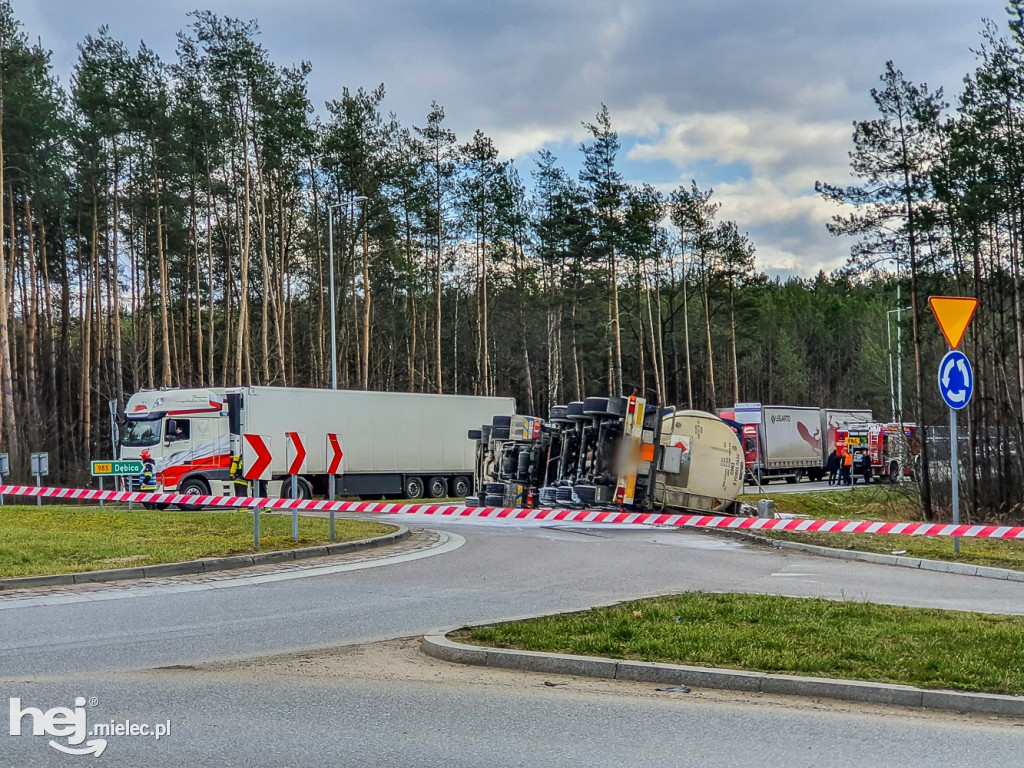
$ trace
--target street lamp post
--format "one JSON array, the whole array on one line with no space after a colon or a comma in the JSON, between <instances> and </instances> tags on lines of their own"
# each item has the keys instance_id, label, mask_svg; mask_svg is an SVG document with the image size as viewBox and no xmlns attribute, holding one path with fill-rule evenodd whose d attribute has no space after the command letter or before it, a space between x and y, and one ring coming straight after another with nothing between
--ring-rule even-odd
<instances>
[{"instance_id":1,"label":"street lamp post","mask_svg":"<svg viewBox=\"0 0 1024 768\"><path fill-rule=\"evenodd\" d=\"M336 312L334 266L333 228L333 210L338 207L354 205L358 202L365 202L366 196L353 196L345 200L328 206L329 244L329 275L331 342L331 371L332 389L337 391L337 351L336 328Z\"/></svg>"},{"instance_id":2,"label":"street lamp post","mask_svg":"<svg viewBox=\"0 0 1024 768\"><path fill-rule=\"evenodd\" d=\"M899 307L887 312L887 329L890 387L890 393L893 422L902 422L903 416L902 375L902 349L901 326L901 316L903 311L910 311L910 307L905 308ZM897 314L897 356L899 381L898 388L894 386L894 378L892 348L891 317L893 313Z\"/></svg>"}]
</instances>

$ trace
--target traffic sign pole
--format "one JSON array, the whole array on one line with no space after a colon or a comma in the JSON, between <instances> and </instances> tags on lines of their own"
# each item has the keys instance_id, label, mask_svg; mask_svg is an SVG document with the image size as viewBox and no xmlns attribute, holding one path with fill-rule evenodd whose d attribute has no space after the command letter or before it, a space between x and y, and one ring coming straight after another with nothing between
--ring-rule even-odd
<instances>
[{"instance_id":1,"label":"traffic sign pole","mask_svg":"<svg viewBox=\"0 0 1024 768\"><path fill-rule=\"evenodd\" d=\"M978 299L970 297L953 297L935 296L929 298L929 303L943 334L951 349L942 359L939 369L939 386L940 394L950 410L950 461L953 525L960 526L959 496L959 452L957 426L957 411L965 407L971 399L974 386L973 372L969 361L965 355L957 350L978 305ZM954 554L959 554L960 537L954 536ZM953 372L959 376L959 382L954 386Z\"/></svg>"},{"instance_id":2,"label":"traffic sign pole","mask_svg":"<svg viewBox=\"0 0 1024 768\"><path fill-rule=\"evenodd\" d=\"M960 526L959 494L958 442L957 429L957 410L950 407L950 424L952 491L952 504L953 526ZM953 536L954 554L958 555L960 550L960 537Z\"/></svg>"}]
</instances>

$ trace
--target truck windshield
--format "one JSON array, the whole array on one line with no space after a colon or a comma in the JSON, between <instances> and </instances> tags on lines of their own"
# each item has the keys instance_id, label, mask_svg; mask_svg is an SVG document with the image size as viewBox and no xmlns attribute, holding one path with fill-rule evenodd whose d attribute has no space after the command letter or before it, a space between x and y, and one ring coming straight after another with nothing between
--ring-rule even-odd
<instances>
[{"instance_id":1,"label":"truck windshield","mask_svg":"<svg viewBox=\"0 0 1024 768\"><path fill-rule=\"evenodd\" d=\"M127 420L124 426L121 438L121 445L128 447L143 447L157 445L160 440L162 418L146 420L132 419Z\"/></svg>"}]
</instances>

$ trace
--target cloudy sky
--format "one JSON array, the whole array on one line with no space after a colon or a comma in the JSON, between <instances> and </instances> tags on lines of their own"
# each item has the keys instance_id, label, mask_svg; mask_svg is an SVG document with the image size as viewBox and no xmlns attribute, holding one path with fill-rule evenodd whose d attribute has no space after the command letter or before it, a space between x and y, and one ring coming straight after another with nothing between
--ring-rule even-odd
<instances>
[{"instance_id":1,"label":"cloudy sky","mask_svg":"<svg viewBox=\"0 0 1024 768\"><path fill-rule=\"evenodd\" d=\"M579 168L577 145L584 137L582 125L606 102L623 143L622 171L631 182L647 181L667 190L690 179L713 189L727 215L756 241L760 266L773 274L809 274L843 265L850 244L830 237L824 227L832 211L812 193L815 180L845 181L852 121L872 116L869 91L889 58L910 78L957 93L962 76L970 70L982 17L1003 20L1003 0L522 0L515 2L476 0L208 0L202 5L220 14L260 20L263 42L278 63L312 62L310 94L318 108L344 87L387 85L387 104L405 123L420 124L433 98L445 106L451 127L464 139L477 127L494 137L505 156L515 156L527 175L535 151L547 146L570 168ZM66 83L82 37L104 23L129 45L142 40L166 58L174 58L175 32L184 27L197 0L12 0L27 32L53 50L57 72Z\"/></svg>"}]
</instances>

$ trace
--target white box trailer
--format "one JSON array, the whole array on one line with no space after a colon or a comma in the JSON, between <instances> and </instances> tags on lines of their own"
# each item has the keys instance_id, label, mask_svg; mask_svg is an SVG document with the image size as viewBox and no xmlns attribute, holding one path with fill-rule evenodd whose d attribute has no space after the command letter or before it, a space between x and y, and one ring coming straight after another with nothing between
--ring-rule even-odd
<instances>
[{"instance_id":1,"label":"white box trailer","mask_svg":"<svg viewBox=\"0 0 1024 768\"><path fill-rule=\"evenodd\" d=\"M758 403L736 403L734 412L736 420L743 425L743 445L747 472L761 484L778 477L794 484L805 474L812 480L819 480L824 476L827 457L835 447L836 430L852 425L869 423L872 418L871 410L823 409L814 407L764 406Z\"/></svg>"},{"instance_id":2,"label":"white box trailer","mask_svg":"<svg viewBox=\"0 0 1024 768\"><path fill-rule=\"evenodd\" d=\"M153 454L161 487L167 491L218 495L231 492L230 466L232 456L240 453L243 433L268 437L272 458L267 493L289 497L291 489L287 473L287 432L301 433L307 453L306 466L297 483L299 496L310 497L327 492L328 433L337 434L344 456L336 479L336 494L347 496L465 496L471 487L475 455L466 433L497 414L514 415L516 402L510 398L268 387L147 390L133 395L127 403L120 453L122 459L137 459L145 448Z\"/></svg>"}]
</instances>

